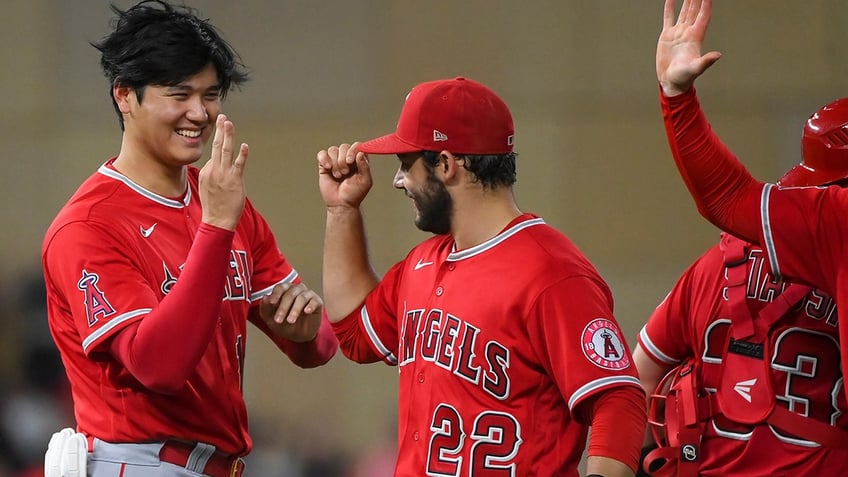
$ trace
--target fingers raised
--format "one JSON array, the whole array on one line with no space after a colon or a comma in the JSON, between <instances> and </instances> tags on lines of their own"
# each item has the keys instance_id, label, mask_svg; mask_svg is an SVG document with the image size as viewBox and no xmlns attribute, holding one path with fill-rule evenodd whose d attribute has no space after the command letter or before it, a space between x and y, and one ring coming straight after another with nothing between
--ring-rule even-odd
<instances>
[{"instance_id":1,"label":"fingers raised","mask_svg":"<svg viewBox=\"0 0 848 477\"><path fill-rule=\"evenodd\" d=\"M224 130L224 125L226 121L226 116L223 114L219 114L216 119L215 130L212 143L212 151L210 161L214 164L219 164L222 159L222 148L224 140L225 131Z\"/></svg>"},{"instance_id":2,"label":"fingers raised","mask_svg":"<svg viewBox=\"0 0 848 477\"><path fill-rule=\"evenodd\" d=\"M663 29L667 29L671 27L675 24L675 12L674 10L675 0L665 0L664 8L663 13Z\"/></svg>"}]
</instances>

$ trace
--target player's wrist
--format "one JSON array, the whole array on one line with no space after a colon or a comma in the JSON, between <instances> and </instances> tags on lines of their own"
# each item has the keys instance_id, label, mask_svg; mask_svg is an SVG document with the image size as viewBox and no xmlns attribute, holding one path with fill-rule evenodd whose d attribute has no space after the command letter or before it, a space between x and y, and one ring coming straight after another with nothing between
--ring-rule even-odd
<instances>
[{"instance_id":1,"label":"player's wrist","mask_svg":"<svg viewBox=\"0 0 848 477\"><path fill-rule=\"evenodd\" d=\"M341 217L351 215L360 215L360 210L358 205L347 204L326 205L326 208L328 216L332 216Z\"/></svg>"}]
</instances>

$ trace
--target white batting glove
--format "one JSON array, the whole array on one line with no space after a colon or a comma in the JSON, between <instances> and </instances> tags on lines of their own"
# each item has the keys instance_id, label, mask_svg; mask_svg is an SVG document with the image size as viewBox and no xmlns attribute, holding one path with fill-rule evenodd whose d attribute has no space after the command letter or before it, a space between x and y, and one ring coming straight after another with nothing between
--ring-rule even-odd
<instances>
[{"instance_id":1,"label":"white batting glove","mask_svg":"<svg viewBox=\"0 0 848 477\"><path fill-rule=\"evenodd\" d=\"M44 473L45 477L86 477L87 449L87 441L84 435L76 432L70 428L65 428L60 431L53 433L46 450Z\"/></svg>"}]
</instances>

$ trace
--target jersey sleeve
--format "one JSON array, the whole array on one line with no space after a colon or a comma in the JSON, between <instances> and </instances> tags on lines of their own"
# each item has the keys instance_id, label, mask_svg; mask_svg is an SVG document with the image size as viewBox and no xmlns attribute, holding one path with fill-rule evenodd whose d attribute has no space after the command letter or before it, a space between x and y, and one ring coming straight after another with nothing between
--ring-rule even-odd
<instances>
[{"instance_id":1,"label":"jersey sleeve","mask_svg":"<svg viewBox=\"0 0 848 477\"><path fill-rule=\"evenodd\" d=\"M752 176L713 131L702 110L693 87L685 93L672 97L660 93L663 116L669 145L677 167L701 214L708 220L720 228L746 240L755 241L758 237L759 217L757 207L763 184Z\"/></svg>"},{"instance_id":2,"label":"jersey sleeve","mask_svg":"<svg viewBox=\"0 0 848 477\"><path fill-rule=\"evenodd\" d=\"M59 229L46 245L43 257L47 286L58 295L69 309L65 315L73 317L73 324L81 338L84 352L89 355L118 331L146 315L159 304L152 284L147 281L132 258L135 254L125 244L130 242L117 236L106 226L92 222L73 222Z\"/></svg>"},{"instance_id":3,"label":"jersey sleeve","mask_svg":"<svg viewBox=\"0 0 848 477\"><path fill-rule=\"evenodd\" d=\"M277 284L288 283L300 283L300 276L280 250L278 243L269 225L262 215L257 211L249 200L246 200L242 226L250 244L253 262L249 297L252 304L256 306L261 299L270 293Z\"/></svg>"},{"instance_id":4,"label":"jersey sleeve","mask_svg":"<svg viewBox=\"0 0 848 477\"><path fill-rule=\"evenodd\" d=\"M769 184L764 190L762 200L762 240L774 274L780 277L799 280L815 286L836 297L836 282L848 237L848 223L845 219L845 212L848 208L848 191L837 187L781 188Z\"/></svg>"},{"instance_id":5,"label":"jersey sleeve","mask_svg":"<svg viewBox=\"0 0 848 477\"><path fill-rule=\"evenodd\" d=\"M600 391L619 386L640 386L630 349L613 315L612 308L612 298L606 285L591 277L585 276L576 276L559 280L542 292L532 306L528 322L528 332L531 346L537 351L540 361L557 385L569 408L573 410L580 401Z\"/></svg>"},{"instance_id":6,"label":"jersey sleeve","mask_svg":"<svg viewBox=\"0 0 848 477\"><path fill-rule=\"evenodd\" d=\"M397 365L399 340L398 319L396 307L398 291L404 260L391 268L373 291L369 293L363 305L341 320L333 325L340 347L345 355L354 362L364 363L382 361L389 365Z\"/></svg>"},{"instance_id":7,"label":"jersey sleeve","mask_svg":"<svg viewBox=\"0 0 848 477\"><path fill-rule=\"evenodd\" d=\"M647 355L657 363L664 367L677 365L686 358L693 355L696 346L695 323L699 312L709 319L712 313L710 309L714 303L722 301L720 295L723 284L719 283L723 278L723 257L718 247L713 247L700 257L687 268L664 299L655 309L638 335L638 342Z\"/></svg>"}]
</instances>

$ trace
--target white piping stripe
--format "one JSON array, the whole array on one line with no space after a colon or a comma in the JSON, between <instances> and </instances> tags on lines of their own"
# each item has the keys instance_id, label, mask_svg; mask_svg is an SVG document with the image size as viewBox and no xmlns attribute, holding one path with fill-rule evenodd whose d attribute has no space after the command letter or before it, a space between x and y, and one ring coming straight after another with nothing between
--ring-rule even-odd
<instances>
[{"instance_id":1,"label":"white piping stripe","mask_svg":"<svg viewBox=\"0 0 848 477\"><path fill-rule=\"evenodd\" d=\"M585 396L601 388L620 383L629 383L637 385L642 390L640 379L630 376L623 375L621 376L611 376L597 379L586 384L573 393L568 402L568 408L571 410L577 402Z\"/></svg>"},{"instance_id":2,"label":"white piping stripe","mask_svg":"<svg viewBox=\"0 0 848 477\"><path fill-rule=\"evenodd\" d=\"M457 261L466 259L472 257L498 245L500 243L524 229L532 226L546 224L542 218L533 218L517 224L498 235L482 243L468 249L458 252L453 252L448 255L446 261ZM455 248L455 244L452 246Z\"/></svg>"},{"instance_id":3,"label":"white piping stripe","mask_svg":"<svg viewBox=\"0 0 848 477\"><path fill-rule=\"evenodd\" d=\"M151 307L132 311L121 315L113 319L87 337L82 343L83 351L87 351L88 347L95 341L106 334L119 325L138 316L146 314L152 311Z\"/></svg>"},{"instance_id":4,"label":"white piping stripe","mask_svg":"<svg viewBox=\"0 0 848 477\"><path fill-rule=\"evenodd\" d=\"M665 363L675 365L680 363L680 361L673 358L664 353L653 343L648 335L645 327L643 327L639 334L640 339L646 351L656 358L664 362Z\"/></svg>"},{"instance_id":5,"label":"white piping stripe","mask_svg":"<svg viewBox=\"0 0 848 477\"><path fill-rule=\"evenodd\" d=\"M142 187L123 175L114 170L102 165L98 170L99 173L116 180L120 181L142 196L148 199L168 207L180 209L188 205L191 199L191 189L187 185L187 191L182 202L166 198L156 194Z\"/></svg>"},{"instance_id":6,"label":"white piping stripe","mask_svg":"<svg viewBox=\"0 0 848 477\"><path fill-rule=\"evenodd\" d=\"M774 184L765 184L762 192L760 210L764 241L765 246L771 266L772 271L776 278L781 277L780 266L777 257L774 240L770 223L769 208L770 194Z\"/></svg>"},{"instance_id":7,"label":"white piping stripe","mask_svg":"<svg viewBox=\"0 0 848 477\"><path fill-rule=\"evenodd\" d=\"M250 294L249 299L250 303L256 301L271 293L274 287L281 284L293 283L298 276L297 270L292 269L289 275L288 275L280 281L272 285L261 290L256 291Z\"/></svg>"},{"instance_id":8,"label":"white piping stripe","mask_svg":"<svg viewBox=\"0 0 848 477\"><path fill-rule=\"evenodd\" d=\"M369 315L365 306L363 306L360 313L362 322L370 339L377 349L390 364L397 365L398 363L397 357L385 346L379 338L372 324L371 324Z\"/></svg>"}]
</instances>

